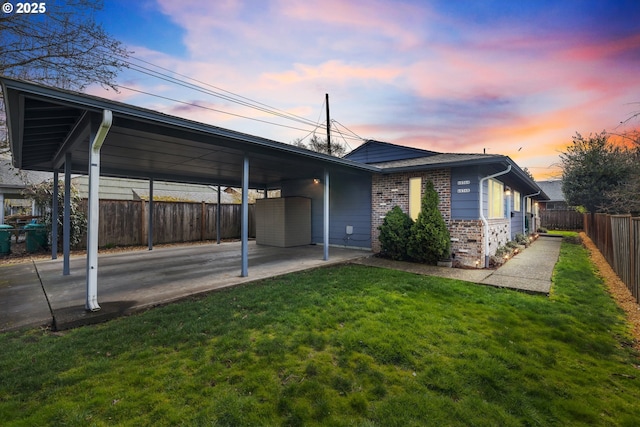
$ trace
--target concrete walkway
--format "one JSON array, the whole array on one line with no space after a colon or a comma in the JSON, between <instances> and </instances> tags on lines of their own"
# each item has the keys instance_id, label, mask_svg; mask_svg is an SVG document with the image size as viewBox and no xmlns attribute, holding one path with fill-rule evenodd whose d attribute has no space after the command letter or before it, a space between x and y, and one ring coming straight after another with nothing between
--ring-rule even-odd
<instances>
[{"instance_id":1,"label":"concrete walkway","mask_svg":"<svg viewBox=\"0 0 640 427\"><path fill-rule=\"evenodd\" d=\"M551 287L553 270L558 260L562 238L549 236L541 236L528 248L520 253L496 270L482 269L464 269L440 267L406 262L396 261L375 257L362 258L353 262L365 265L395 269L420 274L461 280L475 283L507 288L536 293L548 294Z\"/></svg>"},{"instance_id":2,"label":"concrete walkway","mask_svg":"<svg viewBox=\"0 0 640 427\"><path fill-rule=\"evenodd\" d=\"M102 310L93 313L85 311L86 261L84 256L71 259L71 276L62 276L62 260L44 260L10 266L0 266L0 332L27 327L50 326L60 330L105 320L214 290L302 270L350 261L371 254L367 251L330 247L329 261L323 261L323 247L311 245L293 248L277 248L257 245L249 241L249 277L241 277L240 241L218 245L200 245L178 246L100 255L99 262L98 300Z\"/></svg>"}]
</instances>

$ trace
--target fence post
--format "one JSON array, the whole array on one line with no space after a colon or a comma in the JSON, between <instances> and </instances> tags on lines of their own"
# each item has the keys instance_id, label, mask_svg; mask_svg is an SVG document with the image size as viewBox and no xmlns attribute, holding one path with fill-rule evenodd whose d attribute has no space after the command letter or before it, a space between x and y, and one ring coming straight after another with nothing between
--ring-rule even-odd
<instances>
[{"instance_id":1,"label":"fence post","mask_svg":"<svg viewBox=\"0 0 640 427\"><path fill-rule=\"evenodd\" d=\"M200 223L201 231L201 239L199 240L204 241L205 239L205 218L206 206L205 201L201 201L201 219Z\"/></svg>"}]
</instances>

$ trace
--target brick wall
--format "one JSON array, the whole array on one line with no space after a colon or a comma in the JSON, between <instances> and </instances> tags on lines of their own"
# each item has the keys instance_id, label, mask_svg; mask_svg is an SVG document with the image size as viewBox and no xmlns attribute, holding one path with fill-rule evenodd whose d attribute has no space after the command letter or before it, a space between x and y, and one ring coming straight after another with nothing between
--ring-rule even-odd
<instances>
[{"instance_id":1,"label":"brick wall","mask_svg":"<svg viewBox=\"0 0 640 427\"><path fill-rule=\"evenodd\" d=\"M429 179L433 182L434 186L440 197L439 208L449 229L452 240L451 247L457 263L464 266L475 267L484 267L484 249L483 240L484 228L481 220L451 220L451 176L450 169L437 169L439 170L383 175L374 175L372 181L372 251L377 252L381 251L380 243L378 239L379 233L378 227L382 224L385 214L395 206L399 206L403 211L408 213L409 207L409 178L422 177L423 186ZM503 219L489 219L489 255L494 254L497 248L506 244L510 239L510 223L509 218Z\"/></svg>"},{"instance_id":2,"label":"brick wall","mask_svg":"<svg viewBox=\"0 0 640 427\"><path fill-rule=\"evenodd\" d=\"M422 194L424 194L424 186L428 180L433 182L435 190L439 193L439 208L448 227L451 219L451 178L450 169L439 169L438 170L382 175L374 175L372 181L372 250L377 253L381 250L378 238L379 234L378 228L382 223L387 212L397 205L405 212L409 212L409 178L421 177L423 186Z\"/></svg>"},{"instance_id":3,"label":"brick wall","mask_svg":"<svg viewBox=\"0 0 640 427\"><path fill-rule=\"evenodd\" d=\"M451 245L452 251L455 255L456 264L472 267L484 267L483 229L482 220L452 220L449 229L452 240Z\"/></svg>"}]
</instances>

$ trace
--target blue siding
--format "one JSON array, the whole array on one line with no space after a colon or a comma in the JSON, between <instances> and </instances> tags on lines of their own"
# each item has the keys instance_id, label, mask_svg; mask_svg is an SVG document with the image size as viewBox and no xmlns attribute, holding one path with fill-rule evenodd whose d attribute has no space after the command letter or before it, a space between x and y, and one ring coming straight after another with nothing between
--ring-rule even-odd
<instances>
[{"instance_id":1,"label":"blue siding","mask_svg":"<svg viewBox=\"0 0 640 427\"><path fill-rule=\"evenodd\" d=\"M374 141L369 141L345 156L346 159L367 164L424 157L427 157L438 153L426 150L419 149Z\"/></svg>"},{"instance_id":2,"label":"blue siding","mask_svg":"<svg viewBox=\"0 0 640 427\"><path fill-rule=\"evenodd\" d=\"M462 168L451 168L451 218L455 220L475 220L479 219L479 212L478 208L479 200L478 186L480 177L479 176L477 167L466 167ZM485 210L486 208L486 187L485 190Z\"/></svg>"},{"instance_id":3,"label":"blue siding","mask_svg":"<svg viewBox=\"0 0 640 427\"><path fill-rule=\"evenodd\" d=\"M512 189L511 202L511 210L512 214L511 219L511 238L515 239L516 234L524 233L523 230L522 209L524 208L522 199L523 197L522 193L520 194L521 204L521 208L518 212L514 208L515 205L514 200L515 196L514 191L519 191L516 189Z\"/></svg>"},{"instance_id":4,"label":"blue siding","mask_svg":"<svg viewBox=\"0 0 640 427\"><path fill-rule=\"evenodd\" d=\"M365 248L371 248L371 176L367 174L350 174L334 172L330 174L330 218L329 241L330 245L340 245ZM282 184L281 193L282 197L301 196L310 198L312 211L312 243L323 244L323 184L314 184L312 180L289 181ZM346 225L353 226L353 233L350 237L346 235Z\"/></svg>"}]
</instances>

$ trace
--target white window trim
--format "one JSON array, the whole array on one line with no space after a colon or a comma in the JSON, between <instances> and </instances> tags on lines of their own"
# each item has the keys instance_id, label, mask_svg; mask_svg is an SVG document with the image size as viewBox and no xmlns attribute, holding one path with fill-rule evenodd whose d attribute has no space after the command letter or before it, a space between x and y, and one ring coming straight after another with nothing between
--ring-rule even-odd
<instances>
[{"instance_id":1,"label":"white window trim","mask_svg":"<svg viewBox=\"0 0 640 427\"><path fill-rule=\"evenodd\" d=\"M498 180L492 179L488 179L488 219L494 219L503 218L505 217L504 188L504 184Z\"/></svg>"}]
</instances>

